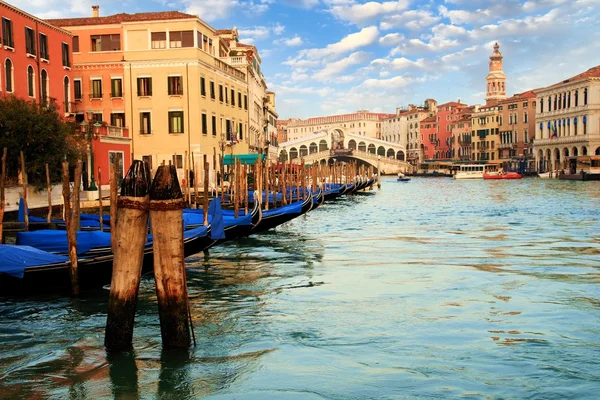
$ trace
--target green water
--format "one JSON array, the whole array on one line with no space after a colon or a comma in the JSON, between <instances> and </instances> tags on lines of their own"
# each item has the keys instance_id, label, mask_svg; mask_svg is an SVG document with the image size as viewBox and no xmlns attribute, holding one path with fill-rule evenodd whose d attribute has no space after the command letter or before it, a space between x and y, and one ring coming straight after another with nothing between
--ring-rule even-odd
<instances>
[{"instance_id":1,"label":"green water","mask_svg":"<svg viewBox=\"0 0 600 400\"><path fill-rule=\"evenodd\" d=\"M408 398L539 399L596 399L600 390L600 182L570 182L534 179L490 182L416 178L406 184L385 178L381 190L337 200L271 232L212 249L209 257L199 256L188 258L188 281L197 346L185 352L163 352L152 276L143 278L132 353L107 354L102 345L106 319L107 291L90 294L80 300L61 297L0 299L0 398L69 399L404 399Z\"/></svg>"}]
</instances>

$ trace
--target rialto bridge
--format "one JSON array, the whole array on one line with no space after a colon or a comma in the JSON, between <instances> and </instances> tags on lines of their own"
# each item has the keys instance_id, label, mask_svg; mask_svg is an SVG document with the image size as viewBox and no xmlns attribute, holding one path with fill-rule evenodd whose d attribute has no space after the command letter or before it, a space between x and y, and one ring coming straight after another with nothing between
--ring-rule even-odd
<instances>
[{"instance_id":1,"label":"rialto bridge","mask_svg":"<svg viewBox=\"0 0 600 400\"><path fill-rule=\"evenodd\" d=\"M398 144L351 133L346 133L341 129L335 129L329 132L324 131L308 136L285 142L279 144L279 160L297 163L304 162L310 164L317 162L325 162L330 159L334 159L342 161L348 159L356 159L380 169L382 174L396 174L400 172L412 172L412 165L406 162L406 148Z\"/></svg>"}]
</instances>

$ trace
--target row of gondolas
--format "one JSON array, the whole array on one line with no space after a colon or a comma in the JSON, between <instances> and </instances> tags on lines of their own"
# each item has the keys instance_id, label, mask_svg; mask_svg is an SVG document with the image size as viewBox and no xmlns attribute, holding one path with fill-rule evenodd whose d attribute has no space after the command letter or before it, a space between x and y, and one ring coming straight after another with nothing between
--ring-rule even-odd
<instances>
[{"instance_id":1,"label":"row of gondolas","mask_svg":"<svg viewBox=\"0 0 600 400\"><path fill-rule=\"evenodd\" d=\"M207 212L209 221L206 225L203 209L183 209L184 243L184 253L186 257L205 251L214 246L271 229L311 211L328 201L372 187L375 179L372 175L357 176L346 183L322 183L312 187L288 186L285 190L270 191L267 199L266 190L254 191L247 197L249 206L246 210L232 210L221 206L222 197L212 198ZM53 220L53 226L59 228L17 232L16 245L0 245L0 295L26 295L46 292L56 293L68 291L70 283L69 245L64 220ZM76 232L79 284L82 289L89 289L102 287L110 283L113 264L113 254L111 248L110 216L103 215L103 230L99 229L99 216L94 214L81 214L81 228ZM144 250L143 271L151 271L153 264L152 230L150 226ZM37 222L36 217L29 215L29 222ZM20 219L25 211L20 210Z\"/></svg>"}]
</instances>

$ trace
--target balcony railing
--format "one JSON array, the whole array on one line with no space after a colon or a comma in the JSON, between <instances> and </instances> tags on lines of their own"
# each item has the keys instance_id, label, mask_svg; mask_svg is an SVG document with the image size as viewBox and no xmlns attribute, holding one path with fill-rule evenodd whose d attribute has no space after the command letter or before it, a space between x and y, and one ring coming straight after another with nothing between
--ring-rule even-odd
<instances>
[{"instance_id":1,"label":"balcony railing","mask_svg":"<svg viewBox=\"0 0 600 400\"><path fill-rule=\"evenodd\" d=\"M103 136L119 138L129 137L129 131L127 127L111 126L106 125L99 128L98 133L101 136Z\"/></svg>"},{"instance_id":2,"label":"balcony railing","mask_svg":"<svg viewBox=\"0 0 600 400\"><path fill-rule=\"evenodd\" d=\"M233 66L244 66L248 65L247 58L244 56L233 56L225 59L227 63Z\"/></svg>"},{"instance_id":3,"label":"balcony railing","mask_svg":"<svg viewBox=\"0 0 600 400\"><path fill-rule=\"evenodd\" d=\"M216 59L215 60L215 66L224 72L232 76L242 80L245 81L246 77L246 75L242 72L234 68L228 64L220 60Z\"/></svg>"}]
</instances>

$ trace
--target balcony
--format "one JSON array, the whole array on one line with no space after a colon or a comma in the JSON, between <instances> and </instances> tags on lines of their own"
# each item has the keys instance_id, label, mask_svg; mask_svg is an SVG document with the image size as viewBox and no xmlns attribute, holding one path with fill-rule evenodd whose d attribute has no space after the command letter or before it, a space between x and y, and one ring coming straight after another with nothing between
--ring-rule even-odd
<instances>
[{"instance_id":1,"label":"balcony","mask_svg":"<svg viewBox=\"0 0 600 400\"><path fill-rule=\"evenodd\" d=\"M233 57L229 57L225 58L225 61L230 65L236 67L244 67L248 65L247 58L248 57L242 56L231 56Z\"/></svg>"},{"instance_id":2,"label":"balcony","mask_svg":"<svg viewBox=\"0 0 600 400\"><path fill-rule=\"evenodd\" d=\"M234 68L228 64L220 60L216 59L214 59L215 65L217 68L231 76L232 76L239 79L243 81L245 81L246 77L246 75L242 72Z\"/></svg>"},{"instance_id":3,"label":"balcony","mask_svg":"<svg viewBox=\"0 0 600 400\"><path fill-rule=\"evenodd\" d=\"M104 125L98 128L98 132L99 137L104 137L104 136L112 138L129 138L129 131L127 127L112 126Z\"/></svg>"}]
</instances>

